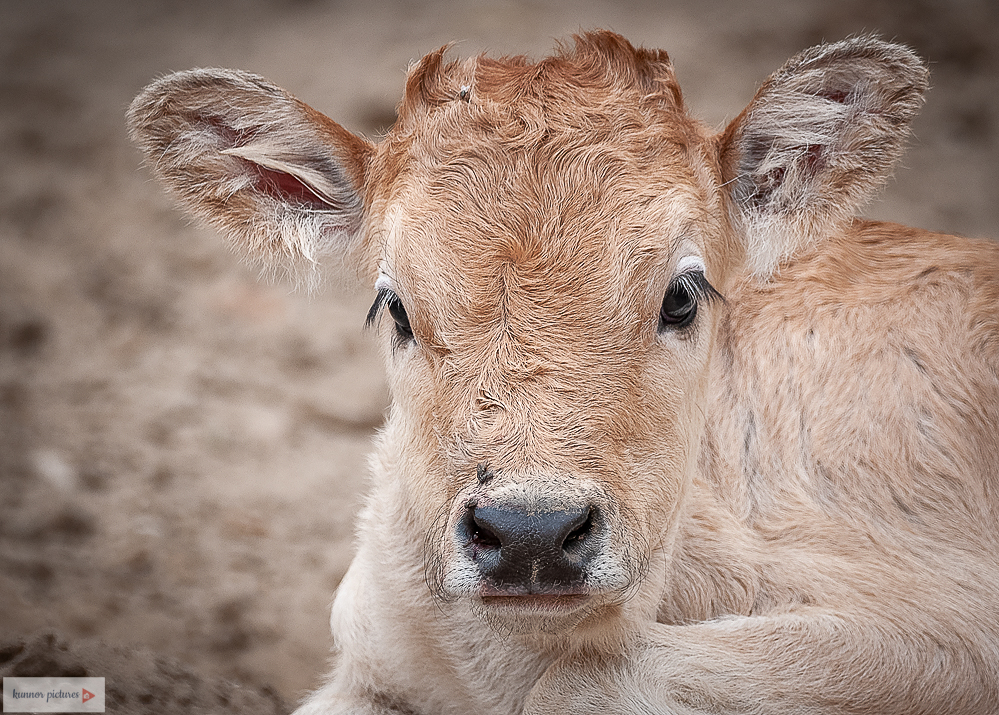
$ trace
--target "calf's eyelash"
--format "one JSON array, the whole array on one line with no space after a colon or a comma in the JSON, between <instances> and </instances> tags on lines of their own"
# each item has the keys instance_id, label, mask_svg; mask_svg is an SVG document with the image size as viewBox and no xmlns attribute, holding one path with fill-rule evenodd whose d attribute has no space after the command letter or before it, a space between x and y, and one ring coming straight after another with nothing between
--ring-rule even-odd
<instances>
[{"instance_id":1,"label":"calf's eyelash","mask_svg":"<svg viewBox=\"0 0 999 715\"><path fill-rule=\"evenodd\" d=\"M682 272L673 279L671 286L680 285L692 296L697 300L711 302L718 301L725 302L724 296L708 281L702 270L694 269Z\"/></svg>"},{"instance_id":2,"label":"calf's eyelash","mask_svg":"<svg viewBox=\"0 0 999 715\"><path fill-rule=\"evenodd\" d=\"M392 300L399 300L398 296L390 289L386 287L378 287L376 297L366 316L364 324L365 328L369 328L376 323L380 313L387 305Z\"/></svg>"}]
</instances>

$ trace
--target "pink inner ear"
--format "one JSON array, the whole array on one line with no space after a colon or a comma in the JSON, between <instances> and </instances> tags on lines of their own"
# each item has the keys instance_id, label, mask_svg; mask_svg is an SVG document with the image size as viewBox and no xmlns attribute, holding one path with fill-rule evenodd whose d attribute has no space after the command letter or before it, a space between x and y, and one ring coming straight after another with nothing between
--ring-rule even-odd
<instances>
[{"instance_id":1,"label":"pink inner ear","mask_svg":"<svg viewBox=\"0 0 999 715\"><path fill-rule=\"evenodd\" d=\"M253 185L256 190L283 203L291 204L298 208L321 211L328 210L332 208L328 202L320 197L306 184L290 174L269 169L247 161L246 164L257 174L257 178Z\"/></svg>"},{"instance_id":2,"label":"pink inner ear","mask_svg":"<svg viewBox=\"0 0 999 715\"><path fill-rule=\"evenodd\" d=\"M284 203L308 210L328 210L332 208L328 202L319 196L302 181L287 173L269 169L242 158L241 162L249 172L256 174L254 188L259 192ZM207 125L221 137L223 146L230 147L242 146L253 139L259 129L234 129L225 122L222 117L204 112L194 112L185 115L190 123L197 125Z\"/></svg>"},{"instance_id":3,"label":"pink inner ear","mask_svg":"<svg viewBox=\"0 0 999 715\"><path fill-rule=\"evenodd\" d=\"M834 91L830 90L831 91L824 91L820 92L820 96L832 101L842 104L846 103L849 96L849 91L841 90Z\"/></svg>"}]
</instances>

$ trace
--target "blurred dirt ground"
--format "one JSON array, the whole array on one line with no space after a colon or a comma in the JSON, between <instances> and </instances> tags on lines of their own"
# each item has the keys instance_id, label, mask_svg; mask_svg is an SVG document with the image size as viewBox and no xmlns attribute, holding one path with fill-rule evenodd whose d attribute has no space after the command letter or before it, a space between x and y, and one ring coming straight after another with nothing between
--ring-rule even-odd
<instances>
[{"instance_id":1,"label":"blurred dirt ground","mask_svg":"<svg viewBox=\"0 0 999 715\"><path fill-rule=\"evenodd\" d=\"M18 660L18 640L48 628L92 659L122 647L139 647L173 662L175 671L242 682L272 703L293 702L319 683L329 650L328 605L351 557L352 523L365 484L365 452L388 402L374 339L360 330L372 292L338 268L328 286L310 296L279 282L261 282L211 232L189 224L151 180L125 135L122 116L131 98L157 74L197 66L229 66L261 73L352 129L374 138L392 123L408 62L454 39L454 53L547 54L556 39L595 26L617 30L636 43L669 50L693 112L715 127L737 114L766 76L794 52L820 41L872 30L911 44L932 63L933 86L904 167L870 215L968 235L999 236L999 9L992 0L803 0L785 3L738 0L612 3L595 1L461 0L457 2L309 1L124 2L13 0L0 3L0 644L0 667ZM152 667L148 657L110 657L89 674L125 681L128 667ZM30 640L36 650L63 640ZM167 712L155 701L148 712Z\"/></svg>"}]
</instances>

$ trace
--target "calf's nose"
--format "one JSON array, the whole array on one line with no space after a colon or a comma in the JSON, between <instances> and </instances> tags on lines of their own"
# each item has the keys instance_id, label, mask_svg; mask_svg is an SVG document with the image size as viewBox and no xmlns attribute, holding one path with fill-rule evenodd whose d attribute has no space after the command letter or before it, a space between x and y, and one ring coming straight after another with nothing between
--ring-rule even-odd
<instances>
[{"instance_id":1,"label":"calf's nose","mask_svg":"<svg viewBox=\"0 0 999 715\"><path fill-rule=\"evenodd\" d=\"M488 591L503 595L553 594L579 593L585 582L586 567L595 552L595 535L598 514L596 508L589 505L549 510L528 509L520 506L489 505L483 507L473 503L468 506L459 528L468 552L477 564Z\"/></svg>"}]
</instances>

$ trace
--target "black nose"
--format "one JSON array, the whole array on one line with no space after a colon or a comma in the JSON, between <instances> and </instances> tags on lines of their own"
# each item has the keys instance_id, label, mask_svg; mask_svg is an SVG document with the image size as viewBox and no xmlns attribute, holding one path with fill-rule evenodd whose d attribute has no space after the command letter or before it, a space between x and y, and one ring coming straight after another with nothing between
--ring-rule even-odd
<instances>
[{"instance_id":1,"label":"black nose","mask_svg":"<svg viewBox=\"0 0 999 715\"><path fill-rule=\"evenodd\" d=\"M485 582L502 595L549 594L579 593L585 582L585 568L596 552L595 535L599 518L597 509L592 506L545 511L514 506L478 506L470 503L459 528L468 551L477 564Z\"/></svg>"}]
</instances>

